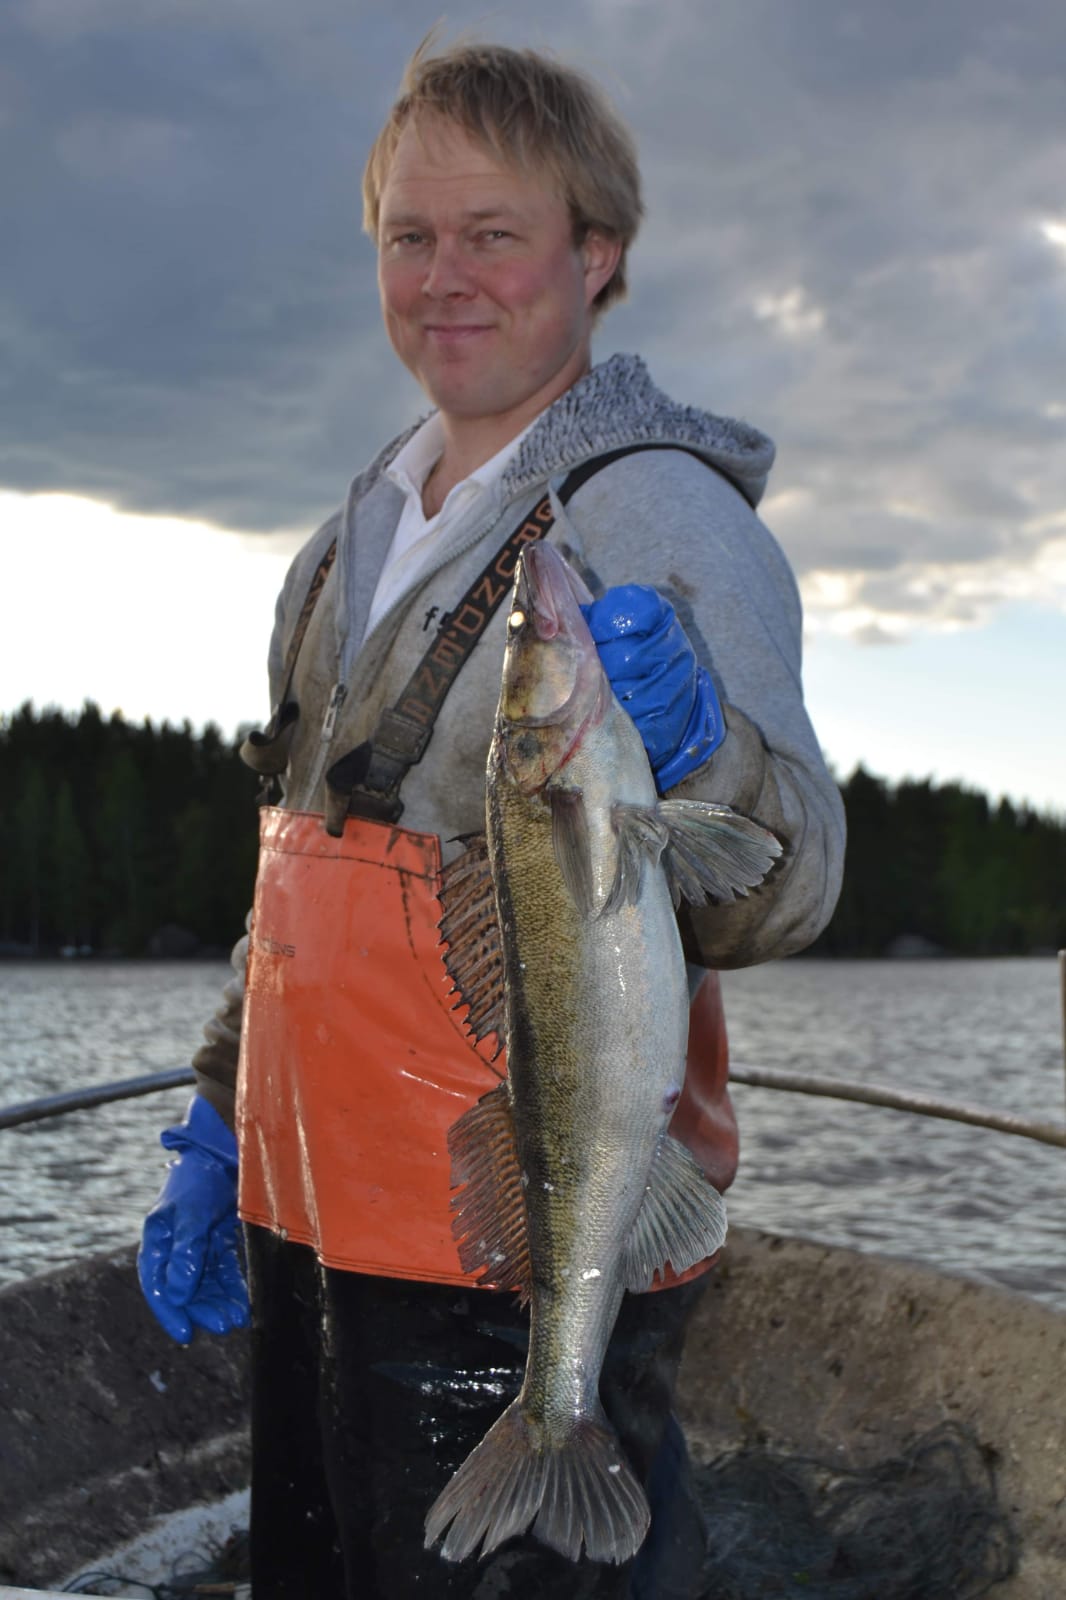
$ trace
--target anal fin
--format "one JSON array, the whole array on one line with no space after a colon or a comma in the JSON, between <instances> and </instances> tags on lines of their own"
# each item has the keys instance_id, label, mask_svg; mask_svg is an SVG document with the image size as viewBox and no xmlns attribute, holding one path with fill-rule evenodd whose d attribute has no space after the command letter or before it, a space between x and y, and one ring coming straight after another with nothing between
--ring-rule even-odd
<instances>
[{"instance_id":1,"label":"anal fin","mask_svg":"<svg viewBox=\"0 0 1066 1600\"><path fill-rule=\"evenodd\" d=\"M650 1288L656 1273L662 1274L667 1263L679 1274L712 1254L723 1245L727 1232L725 1203L686 1148L668 1133L663 1134L652 1163L643 1204L623 1252L622 1267L627 1289L640 1293Z\"/></svg>"}]
</instances>

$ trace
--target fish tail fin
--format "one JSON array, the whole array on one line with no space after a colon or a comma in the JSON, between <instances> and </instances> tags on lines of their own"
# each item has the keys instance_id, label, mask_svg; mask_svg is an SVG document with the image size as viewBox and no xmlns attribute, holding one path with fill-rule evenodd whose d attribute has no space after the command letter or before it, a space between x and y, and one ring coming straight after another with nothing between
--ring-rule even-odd
<instances>
[{"instance_id":1,"label":"fish tail fin","mask_svg":"<svg viewBox=\"0 0 1066 1600\"><path fill-rule=\"evenodd\" d=\"M482 1558L508 1539L530 1529L539 1541L574 1561L583 1549L590 1560L621 1563L636 1554L651 1522L647 1500L605 1415L576 1420L562 1442L547 1442L542 1428L515 1400L452 1477L427 1514L425 1544L428 1549L444 1536L440 1554L449 1561L459 1561L479 1550Z\"/></svg>"}]
</instances>

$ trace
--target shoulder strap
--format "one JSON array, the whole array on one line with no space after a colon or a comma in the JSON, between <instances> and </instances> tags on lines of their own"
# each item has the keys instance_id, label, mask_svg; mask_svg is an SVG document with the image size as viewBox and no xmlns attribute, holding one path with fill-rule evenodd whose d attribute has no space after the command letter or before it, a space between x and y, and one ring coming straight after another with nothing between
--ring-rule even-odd
<instances>
[{"instance_id":1,"label":"shoulder strap","mask_svg":"<svg viewBox=\"0 0 1066 1600\"><path fill-rule=\"evenodd\" d=\"M399 790L407 771L423 757L445 698L505 596L510 592L519 553L526 544L542 539L555 521L549 496L546 492L531 513L517 526L473 582L455 608L443 616L436 635L416 667L395 705L382 713L372 736L339 760L327 772L326 828L331 834L340 835L347 815L353 814L395 823L404 810Z\"/></svg>"},{"instance_id":2,"label":"shoulder strap","mask_svg":"<svg viewBox=\"0 0 1066 1600\"><path fill-rule=\"evenodd\" d=\"M397 822L404 809L399 790L408 770L422 758L446 695L511 586L518 555L525 544L544 538L555 521L547 491L530 514L521 521L472 584L455 609L443 616L434 640L421 659L395 706L383 712L372 737L337 761L327 772L326 828L332 834L341 835L346 815L355 814L382 821ZM284 688L266 729L250 733L241 747L241 759L265 778L259 801L271 799L277 775L285 770L299 709L291 694L297 658L312 615L337 553L335 539L316 567L286 654ZM686 446L656 442L622 447L587 460L568 474L557 494L563 506L594 475L623 456L650 450L686 450Z\"/></svg>"},{"instance_id":3,"label":"shoulder strap","mask_svg":"<svg viewBox=\"0 0 1066 1600\"><path fill-rule=\"evenodd\" d=\"M419 663L395 705L382 713L372 737L337 761L327 772L326 829L339 837L348 814L396 823L404 811L399 789L407 773L424 755L443 701L505 596L510 592L518 556L525 544L542 539L555 523L548 491L533 510L516 528L469 588L456 608L443 617L437 635ZM686 450L684 446L656 442L622 447L589 459L569 473L558 491L558 501L564 506L591 477L623 456L650 450Z\"/></svg>"},{"instance_id":4,"label":"shoulder strap","mask_svg":"<svg viewBox=\"0 0 1066 1600\"><path fill-rule=\"evenodd\" d=\"M591 458L570 472L558 492L558 500L564 505L594 475L621 458L635 454L657 451L670 451L690 454L710 470L715 470L709 461L695 449L678 443L660 442L648 442L624 446Z\"/></svg>"},{"instance_id":5,"label":"shoulder strap","mask_svg":"<svg viewBox=\"0 0 1066 1600\"><path fill-rule=\"evenodd\" d=\"M260 803L267 803L272 798L276 777L285 769L299 711L297 703L290 697L298 655L312 615L335 560L338 541L335 536L315 569L287 650L284 663L284 686L265 729L251 731L243 742L240 751L241 759L264 779L259 797Z\"/></svg>"}]
</instances>

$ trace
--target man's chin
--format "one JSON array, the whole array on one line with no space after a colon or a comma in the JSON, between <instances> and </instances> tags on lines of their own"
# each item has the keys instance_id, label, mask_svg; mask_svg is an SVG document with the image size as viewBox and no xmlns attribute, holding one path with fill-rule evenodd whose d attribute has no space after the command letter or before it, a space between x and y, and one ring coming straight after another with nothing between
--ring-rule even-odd
<instances>
[{"instance_id":1,"label":"man's chin","mask_svg":"<svg viewBox=\"0 0 1066 1600\"><path fill-rule=\"evenodd\" d=\"M471 423L502 415L522 405L522 396L506 386L482 382L469 383L443 382L438 379L427 381L424 377L419 381L426 395L443 415L458 422Z\"/></svg>"}]
</instances>

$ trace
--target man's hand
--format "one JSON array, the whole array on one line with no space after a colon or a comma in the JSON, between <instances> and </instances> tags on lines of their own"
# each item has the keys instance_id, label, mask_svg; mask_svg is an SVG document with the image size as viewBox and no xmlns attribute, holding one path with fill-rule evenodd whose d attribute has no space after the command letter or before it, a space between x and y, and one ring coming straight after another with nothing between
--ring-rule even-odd
<instances>
[{"instance_id":1,"label":"man's hand","mask_svg":"<svg viewBox=\"0 0 1066 1600\"><path fill-rule=\"evenodd\" d=\"M165 1331L180 1344L190 1343L195 1325L214 1333L226 1333L249 1322L249 1300L239 1252L239 1225L237 1215L237 1150L234 1135L207 1101L196 1095L191 1102L184 1122L160 1135L164 1147L178 1151L156 1203L145 1219L137 1272L145 1300Z\"/></svg>"},{"instance_id":2,"label":"man's hand","mask_svg":"<svg viewBox=\"0 0 1066 1600\"><path fill-rule=\"evenodd\" d=\"M633 720L641 734L660 793L671 789L704 763L724 739L726 730L715 688L707 670L699 664L691 644L672 606L653 588L634 584L609 588L600 599L582 607L614 693Z\"/></svg>"}]
</instances>

